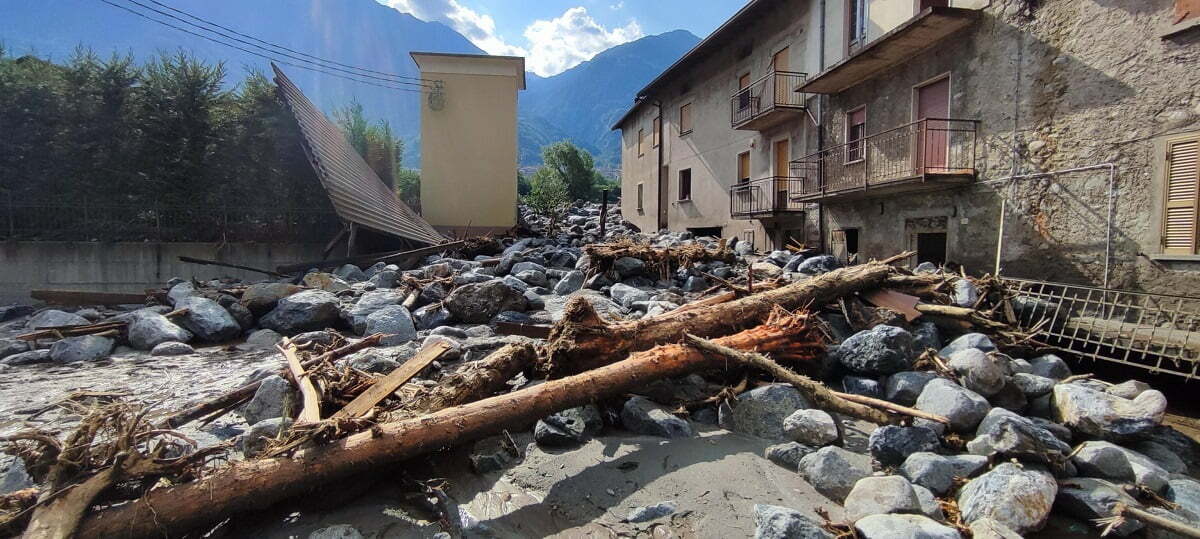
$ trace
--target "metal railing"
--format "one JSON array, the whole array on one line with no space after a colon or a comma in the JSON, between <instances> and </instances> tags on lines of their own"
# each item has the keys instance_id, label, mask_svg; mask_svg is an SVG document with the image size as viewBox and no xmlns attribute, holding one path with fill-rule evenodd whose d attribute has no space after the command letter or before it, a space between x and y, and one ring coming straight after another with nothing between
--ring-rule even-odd
<instances>
[{"instance_id":1,"label":"metal railing","mask_svg":"<svg viewBox=\"0 0 1200 539\"><path fill-rule=\"evenodd\" d=\"M823 195L853 190L864 190L872 186L912 179L924 180L930 175L975 175L977 120L947 119L933 118L920 120L814 153L791 162L791 175L802 180L800 191L803 196Z\"/></svg>"},{"instance_id":2,"label":"metal railing","mask_svg":"<svg viewBox=\"0 0 1200 539\"><path fill-rule=\"evenodd\" d=\"M806 203L795 200L800 184L800 179L784 176L775 176L747 182L741 182L729 188L730 196L730 216L749 216L766 214L804 211L807 207Z\"/></svg>"},{"instance_id":3,"label":"metal railing","mask_svg":"<svg viewBox=\"0 0 1200 539\"><path fill-rule=\"evenodd\" d=\"M1083 357L1142 368L1152 371L1194 378L1200 365L1200 297L1154 294L1022 279L1006 278L1002 280L1013 296L1010 300L1018 329L1034 333L1039 341Z\"/></svg>"},{"instance_id":4,"label":"metal railing","mask_svg":"<svg viewBox=\"0 0 1200 539\"><path fill-rule=\"evenodd\" d=\"M183 206L160 206L48 202L44 203L0 203L0 240L80 241L245 242L275 243L324 242L343 226L335 212L327 209L255 208Z\"/></svg>"},{"instance_id":5,"label":"metal railing","mask_svg":"<svg viewBox=\"0 0 1200 539\"><path fill-rule=\"evenodd\" d=\"M733 94L730 99L731 125L735 127L767 114L779 108L804 108L806 95L796 90L806 81L807 73L784 71L773 71Z\"/></svg>"}]
</instances>

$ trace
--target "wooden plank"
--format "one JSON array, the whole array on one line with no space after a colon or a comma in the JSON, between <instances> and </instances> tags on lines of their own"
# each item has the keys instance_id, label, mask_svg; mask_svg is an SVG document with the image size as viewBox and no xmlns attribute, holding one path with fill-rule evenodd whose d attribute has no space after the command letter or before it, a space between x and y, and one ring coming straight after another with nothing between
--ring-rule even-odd
<instances>
[{"instance_id":1,"label":"wooden plank","mask_svg":"<svg viewBox=\"0 0 1200 539\"><path fill-rule=\"evenodd\" d=\"M911 322L923 314L916 309L916 305L920 302L920 298L891 290L882 289L866 293L862 295L863 299L879 307L886 308L904 315L907 321Z\"/></svg>"},{"instance_id":2,"label":"wooden plank","mask_svg":"<svg viewBox=\"0 0 1200 539\"><path fill-rule=\"evenodd\" d=\"M361 416L369 411L382 400L389 396L450 349L450 345L443 341L437 341L424 349L359 395L355 399L333 415L332 419L349 419Z\"/></svg>"},{"instance_id":3,"label":"wooden plank","mask_svg":"<svg viewBox=\"0 0 1200 539\"><path fill-rule=\"evenodd\" d=\"M290 371L299 386L303 400L303 407L299 417L299 423L315 423L320 421L320 395L301 363L297 355L297 349L293 344L290 339L285 337L275 346L285 356Z\"/></svg>"},{"instance_id":4,"label":"wooden plank","mask_svg":"<svg viewBox=\"0 0 1200 539\"><path fill-rule=\"evenodd\" d=\"M512 322L502 322L496 322L496 333L503 335L516 335L534 338L544 339L549 338L550 332L553 326L548 325L530 324L523 324Z\"/></svg>"},{"instance_id":5,"label":"wooden plank","mask_svg":"<svg viewBox=\"0 0 1200 539\"><path fill-rule=\"evenodd\" d=\"M128 293L43 289L31 291L30 295L34 299L51 304L72 306L83 305L107 305L140 304L145 302L147 295L143 293Z\"/></svg>"}]
</instances>

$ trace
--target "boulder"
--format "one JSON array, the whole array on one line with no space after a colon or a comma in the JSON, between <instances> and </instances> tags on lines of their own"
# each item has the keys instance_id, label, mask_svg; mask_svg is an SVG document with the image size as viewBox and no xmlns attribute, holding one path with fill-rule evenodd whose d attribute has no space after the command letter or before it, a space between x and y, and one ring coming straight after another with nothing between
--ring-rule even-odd
<instances>
[{"instance_id":1,"label":"boulder","mask_svg":"<svg viewBox=\"0 0 1200 539\"><path fill-rule=\"evenodd\" d=\"M262 316L274 309L280 299L302 291L302 287L288 283L260 283L247 286L241 297L240 303L247 308L256 316Z\"/></svg>"},{"instance_id":2,"label":"boulder","mask_svg":"<svg viewBox=\"0 0 1200 539\"><path fill-rule=\"evenodd\" d=\"M72 313L68 313L63 311L50 309L40 312L27 321L25 327L29 330L33 331L48 327L55 327L75 325L85 325L90 323L86 318Z\"/></svg>"},{"instance_id":3,"label":"boulder","mask_svg":"<svg viewBox=\"0 0 1200 539\"><path fill-rule=\"evenodd\" d=\"M378 310L367 316L365 322L365 334L369 335L377 333L382 333L387 335L380 344L383 346L396 346L417 338L417 332L413 318L408 309L401 305L389 305Z\"/></svg>"},{"instance_id":4,"label":"boulder","mask_svg":"<svg viewBox=\"0 0 1200 539\"><path fill-rule=\"evenodd\" d=\"M194 285L190 282L178 282L168 290L168 297L172 304L177 306L179 302L186 298L194 296L197 292Z\"/></svg>"},{"instance_id":5,"label":"boulder","mask_svg":"<svg viewBox=\"0 0 1200 539\"><path fill-rule=\"evenodd\" d=\"M528 272L533 272L542 273L544 277L547 270L543 265L527 261L523 261L514 264L510 270L510 273L515 276L521 273Z\"/></svg>"},{"instance_id":6,"label":"boulder","mask_svg":"<svg viewBox=\"0 0 1200 539\"><path fill-rule=\"evenodd\" d=\"M855 523L854 528L860 539L961 539L961 534L953 528L941 524L923 515L903 514L880 514L870 516L860 519Z\"/></svg>"},{"instance_id":7,"label":"boulder","mask_svg":"<svg viewBox=\"0 0 1200 539\"><path fill-rule=\"evenodd\" d=\"M1188 474L1188 467L1184 460L1169 447L1154 441L1147 440L1137 443L1130 448L1145 456L1171 474ZM1067 429L1068 434L1071 432Z\"/></svg>"},{"instance_id":8,"label":"boulder","mask_svg":"<svg viewBox=\"0 0 1200 539\"><path fill-rule=\"evenodd\" d=\"M797 442L786 442L769 446L764 451L764 457L792 471L798 471L801 459L805 456L816 451L816 448L804 445ZM694 415L693 419L700 421Z\"/></svg>"},{"instance_id":9,"label":"boulder","mask_svg":"<svg viewBox=\"0 0 1200 539\"><path fill-rule=\"evenodd\" d=\"M503 470L520 459L521 455L517 448L512 445L505 436L493 436L479 441L475 443L469 458L476 473L481 474Z\"/></svg>"},{"instance_id":10,"label":"boulder","mask_svg":"<svg viewBox=\"0 0 1200 539\"><path fill-rule=\"evenodd\" d=\"M368 281L372 285L380 289L389 289L394 288L399 278L399 274L395 271L385 269L372 276ZM476 275L471 273L465 273L461 275Z\"/></svg>"},{"instance_id":11,"label":"boulder","mask_svg":"<svg viewBox=\"0 0 1200 539\"><path fill-rule=\"evenodd\" d=\"M356 334L366 335L367 318L372 314L386 307L399 305L404 301L405 297L390 289L365 292L349 310L342 314L342 318L348 323Z\"/></svg>"},{"instance_id":12,"label":"boulder","mask_svg":"<svg viewBox=\"0 0 1200 539\"><path fill-rule=\"evenodd\" d=\"M1085 441L1074 453L1072 460L1081 476L1107 479L1118 482L1144 485L1157 492L1162 492L1167 486L1171 474L1149 458L1135 451L1104 441Z\"/></svg>"},{"instance_id":13,"label":"boulder","mask_svg":"<svg viewBox=\"0 0 1200 539\"><path fill-rule=\"evenodd\" d=\"M5 339L0 339L0 361L10 356L29 351L30 348L28 344L22 341Z\"/></svg>"},{"instance_id":14,"label":"boulder","mask_svg":"<svg viewBox=\"0 0 1200 539\"><path fill-rule=\"evenodd\" d=\"M979 293L977 287L970 281L966 279L958 279L953 286L953 303L960 307L973 308L979 299Z\"/></svg>"},{"instance_id":15,"label":"boulder","mask_svg":"<svg viewBox=\"0 0 1200 539\"><path fill-rule=\"evenodd\" d=\"M795 510L778 506L759 504L753 506L756 527L754 539L834 539L834 535L824 530L822 523L816 521Z\"/></svg>"},{"instance_id":16,"label":"boulder","mask_svg":"<svg viewBox=\"0 0 1200 539\"><path fill-rule=\"evenodd\" d=\"M622 257L615 260L612 265L612 269L617 272L622 279L643 274L646 268L646 263L640 259L629 257Z\"/></svg>"},{"instance_id":17,"label":"boulder","mask_svg":"<svg viewBox=\"0 0 1200 539\"><path fill-rule=\"evenodd\" d=\"M979 333L968 333L953 340L939 351L939 355L946 357L953 355L956 351L972 348L978 349L983 352L990 352L997 351L996 347L986 335Z\"/></svg>"},{"instance_id":18,"label":"boulder","mask_svg":"<svg viewBox=\"0 0 1200 539\"><path fill-rule=\"evenodd\" d=\"M992 470L971 481L961 489L957 501L964 522L968 524L981 519L990 518L1021 534L1028 534L1041 528L1050 514L1057 491L1057 483L1051 474L1042 469L1031 466L1024 467L1007 462L999 465Z\"/></svg>"},{"instance_id":19,"label":"boulder","mask_svg":"<svg viewBox=\"0 0 1200 539\"><path fill-rule=\"evenodd\" d=\"M1052 354L1048 354L1033 359L1029 361L1031 367L1029 373L1057 380L1061 380L1071 376L1071 372L1065 361L1057 356Z\"/></svg>"},{"instance_id":20,"label":"boulder","mask_svg":"<svg viewBox=\"0 0 1200 539\"><path fill-rule=\"evenodd\" d=\"M1063 462L1067 454L1071 453L1071 447L1058 438L1054 434L1027 418L1002 408L992 408L978 426L975 438L966 444L968 451L973 454L989 457L995 455L1005 458L1015 458L1023 461L1047 464L1057 464Z\"/></svg>"},{"instance_id":21,"label":"boulder","mask_svg":"<svg viewBox=\"0 0 1200 539\"><path fill-rule=\"evenodd\" d=\"M1129 380L1122 383L1107 387L1105 391L1110 394L1127 399L1134 399L1143 392L1153 389L1150 385L1144 382L1137 380Z\"/></svg>"},{"instance_id":22,"label":"boulder","mask_svg":"<svg viewBox=\"0 0 1200 539\"><path fill-rule=\"evenodd\" d=\"M921 486L940 496L946 494L953 488L956 477L969 478L986 468L988 461L987 457L975 455L944 456L929 452L918 452L910 455L899 469L899 473L910 480L913 484Z\"/></svg>"},{"instance_id":23,"label":"boulder","mask_svg":"<svg viewBox=\"0 0 1200 539\"><path fill-rule=\"evenodd\" d=\"M305 275L302 281L303 285L311 289L337 294L351 290L349 283L338 277L330 273L314 272Z\"/></svg>"},{"instance_id":24,"label":"boulder","mask_svg":"<svg viewBox=\"0 0 1200 539\"><path fill-rule=\"evenodd\" d=\"M836 446L827 446L803 457L799 465L799 472L818 492L836 502L841 503L860 479L871 475L872 469L869 456L857 454Z\"/></svg>"},{"instance_id":25,"label":"boulder","mask_svg":"<svg viewBox=\"0 0 1200 539\"><path fill-rule=\"evenodd\" d=\"M626 522L637 523L646 522L672 515L678 510L678 504L674 501L666 501L647 506L636 507L630 510L625 520Z\"/></svg>"},{"instance_id":26,"label":"boulder","mask_svg":"<svg viewBox=\"0 0 1200 539\"><path fill-rule=\"evenodd\" d=\"M627 429L635 433L672 438L693 436L692 429L686 421L671 414L669 410L643 397L635 396L625 402L621 412L622 425Z\"/></svg>"},{"instance_id":27,"label":"boulder","mask_svg":"<svg viewBox=\"0 0 1200 539\"><path fill-rule=\"evenodd\" d=\"M1033 374L1025 373L1017 373L1012 376L1012 383L1025 394L1029 398L1034 398L1043 396L1051 392L1058 380Z\"/></svg>"},{"instance_id":28,"label":"boulder","mask_svg":"<svg viewBox=\"0 0 1200 539\"><path fill-rule=\"evenodd\" d=\"M880 383L878 379L850 375L846 375L841 382L842 390L847 393L873 398L884 398L884 385Z\"/></svg>"},{"instance_id":29,"label":"boulder","mask_svg":"<svg viewBox=\"0 0 1200 539\"><path fill-rule=\"evenodd\" d=\"M22 305L14 304L12 305L8 305L0 306L0 322L4 322L24 316L31 315L35 310L33 306L29 305Z\"/></svg>"},{"instance_id":30,"label":"boulder","mask_svg":"<svg viewBox=\"0 0 1200 539\"><path fill-rule=\"evenodd\" d=\"M933 452L938 450L941 446L938 434L932 430L922 427L907 427L891 425L876 428L869 437L868 447L872 457L884 467L892 467L902 465L911 454L922 452Z\"/></svg>"},{"instance_id":31,"label":"boulder","mask_svg":"<svg viewBox=\"0 0 1200 539\"><path fill-rule=\"evenodd\" d=\"M266 449L270 442L278 437L281 433L289 428L293 423L292 419L283 417L273 417L254 423L240 440L240 445L243 455L247 458L253 458Z\"/></svg>"},{"instance_id":32,"label":"boulder","mask_svg":"<svg viewBox=\"0 0 1200 539\"><path fill-rule=\"evenodd\" d=\"M906 406L913 406L928 382L938 377L935 373L915 371L897 372L889 377L885 385L885 400Z\"/></svg>"},{"instance_id":33,"label":"boulder","mask_svg":"<svg viewBox=\"0 0 1200 539\"><path fill-rule=\"evenodd\" d=\"M784 435L788 438L805 445L820 447L832 443L838 439L838 429L834 419L827 412L817 409L802 409L796 411L787 417L783 423Z\"/></svg>"},{"instance_id":34,"label":"boulder","mask_svg":"<svg viewBox=\"0 0 1200 539\"><path fill-rule=\"evenodd\" d=\"M259 320L260 327L273 330L283 335L289 336L305 332L321 330L335 324L339 316L338 299L332 293L320 290L306 290L281 299L275 308Z\"/></svg>"},{"instance_id":35,"label":"boulder","mask_svg":"<svg viewBox=\"0 0 1200 539\"><path fill-rule=\"evenodd\" d=\"M246 339L245 344L251 347L258 348L272 349L278 343L282 337L279 333L269 329L262 329L252 332Z\"/></svg>"},{"instance_id":36,"label":"boulder","mask_svg":"<svg viewBox=\"0 0 1200 539\"><path fill-rule=\"evenodd\" d=\"M185 343L179 342L170 341L161 343L154 347L151 351L151 356L176 356L187 355L195 353L193 347Z\"/></svg>"},{"instance_id":37,"label":"boulder","mask_svg":"<svg viewBox=\"0 0 1200 539\"><path fill-rule=\"evenodd\" d=\"M929 349L937 350L942 347L941 334L936 324L927 321L915 324L914 330L912 331L914 342L914 351L919 355Z\"/></svg>"},{"instance_id":38,"label":"boulder","mask_svg":"<svg viewBox=\"0 0 1200 539\"><path fill-rule=\"evenodd\" d=\"M600 432L603 427L603 420L599 411L594 405L585 405L560 412L539 420L535 427L535 440L541 445L558 447L574 445L585 441L591 436Z\"/></svg>"},{"instance_id":39,"label":"boulder","mask_svg":"<svg viewBox=\"0 0 1200 539\"><path fill-rule=\"evenodd\" d=\"M583 286L586 276L582 271L576 270L572 270L564 275L555 286L553 290L554 293L561 296L580 290Z\"/></svg>"},{"instance_id":40,"label":"boulder","mask_svg":"<svg viewBox=\"0 0 1200 539\"><path fill-rule=\"evenodd\" d=\"M871 329L857 333L844 341L836 352L837 359L845 367L857 373L871 375L886 375L909 370L915 358L912 335L904 329L886 325L878 325Z\"/></svg>"},{"instance_id":41,"label":"boulder","mask_svg":"<svg viewBox=\"0 0 1200 539\"><path fill-rule=\"evenodd\" d=\"M8 469L0 480L0 495L8 494L14 492L34 487L36 484L33 479L29 474L22 458L17 457L13 459Z\"/></svg>"},{"instance_id":42,"label":"boulder","mask_svg":"<svg viewBox=\"0 0 1200 539\"><path fill-rule=\"evenodd\" d=\"M1120 486L1101 479L1080 477L1065 480L1059 483L1058 492L1054 506L1056 511L1088 521L1111 517L1116 503L1123 503L1129 506L1141 508L1141 504L1122 490ZM1126 536L1143 528L1143 524L1136 519L1128 518L1112 530L1118 536Z\"/></svg>"},{"instance_id":43,"label":"boulder","mask_svg":"<svg viewBox=\"0 0 1200 539\"><path fill-rule=\"evenodd\" d=\"M738 395L737 399L730 404L723 404L719 410L719 423L722 428L775 441L788 441L783 424L785 419L797 410L811 407L809 403L798 390L789 385L774 384L753 389Z\"/></svg>"},{"instance_id":44,"label":"boulder","mask_svg":"<svg viewBox=\"0 0 1200 539\"><path fill-rule=\"evenodd\" d=\"M1190 478L1179 477L1172 479L1168 482L1168 486L1165 492L1165 499L1179 505L1179 509L1186 511L1194 515L1200 515L1200 481Z\"/></svg>"},{"instance_id":45,"label":"boulder","mask_svg":"<svg viewBox=\"0 0 1200 539\"><path fill-rule=\"evenodd\" d=\"M807 275L815 276L832 271L841 267L841 265L836 258L830 255L820 255L809 258L805 260L797 266L796 272Z\"/></svg>"},{"instance_id":46,"label":"boulder","mask_svg":"<svg viewBox=\"0 0 1200 539\"><path fill-rule=\"evenodd\" d=\"M279 375L272 375L264 379L252 398L240 411L247 424L254 425L264 420L284 416L292 404L296 403L296 396L290 383Z\"/></svg>"},{"instance_id":47,"label":"boulder","mask_svg":"<svg viewBox=\"0 0 1200 539\"><path fill-rule=\"evenodd\" d=\"M207 298L195 296L183 299L175 304L176 308L187 308L188 312L178 317L180 325L189 331L198 339L205 342L220 343L229 341L238 337L242 330L241 326L233 316L216 302Z\"/></svg>"},{"instance_id":48,"label":"boulder","mask_svg":"<svg viewBox=\"0 0 1200 539\"><path fill-rule=\"evenodd\" d=\"M985 398L948 380L942 378L938 378L927 383L917 400L915 408L924 411L945 416L950 420L950 429L956 432L968 432L973 430L986 415L990 409L990 405Z\"/></svg>"},{"instance_id":49,"label":"boulder","mask_svg":"<svg viewBox=\"0 0 1200 539\"><path fill-rule=\"evenodd\" d=\"M453 320L453 315L441 305L432 304L421 307L412 312L415 324L418 330L426 330L439 328L450 324Z\"/></svg>"},{"instance_id":50,"label":"boulder","mask_svg":"<svg viewBox=\"0 0 1200 539\"><path fill-rule=\"evenodd\" d=\"M783 272L780 267L772 263L764 261L756 262L750 265L750 270L756 279L772 279L780 276Z\"/></svg>"},{"instance_id":51,"label":"boulder","mask_svg":"<svg viewBox=\"0 0 1200 539\"><path fill-rule=\"evenodd\" d=\"M1160 424L1165 414L1167 403L1162 393L1155 390L1145 391L1132 400L1112 395L1082 384L1057 384L1053 389L1051 402L1053 419L1080 434L1116 442L1121 442L1145 437Z\"/></svg>"},{"instance_id":52,"label":"boulder","mask_svg":"<svg viewBox=\"0 0 1200 539\"><path fill-rule=\"evenodd\" d=\"M231 301L227 304L222 304L222 306L238 324L240 330L244 331L253 328L256 323L255 316L245 307L231 297Z\"/></svg>"},{"instance_id":53,"label":"boulder","mask_svg":"<svg viewBox=\"0 0 1200 539\"><path fill-rule=\"evenodd\" d=\"M501 312L508 311L524 312L529 304L522 292L498 280L493 280L482 283L469 284L458 287L445 299L444 306L455 318L465 323L480 324L488 322Z\"/></svg>"},{"instance_id":54,"label":"boulder","mask_svg":"<svg viewBox=\"0 0 1200 539\"><path fill-rule=\"evenodd\" d=\"M972 522L969 528L973 535L973 539L1023 539L1021 535L996 520L985 518Z\"/></svg>"},{"instance_id":55,"label":"boulder","mask_svg":"<svg viewBox=\"0 0 1200 539\"><path fill-rule=\"evenodd\" d=\"M528 270L517 273L513 273L513 277L532 287L543 287L549 285L549 280L547 276L544 272Z\"/></svg>"},{"instance_id":56,"label":"boulder","mask_svg":"<svg viewBox=\"0 0 1200 539\"><path fill-rule=\"evenodd\" d=\"M913 490L917 497L920 507L920 513L935 520L944 520L945 515L938 500L930 490L924 487L917 485L911 485Z\"/></svg>"},{"instance_id":57,"label":"boulder","mask_svg":"<svg viewBox=\"0 0 1200 539\"><path fill-rule=\"evenodd\" d=\"M985 353L975 348L969 348L957 351L949 356L947 366L957 375L960 382L963 386L985 397L990 397L1000 392L1006 381L1004 368Z\"/></svg>"},{"instance_id":58,"label":"boulder","mask_svg":"<svg viewBox=\"0 0 1200 539\"><path fill-rule=\"evenodd\" d=\"M689 276L682 288L684 292L693 293L701 292L708 289L710 286L709 282L704 277L698 276Z\"/></svg>"},{"instance_id":59,"label":"boulder","mask_svg":"<svg viewBox=\"0 0 1200 539\"><path fill-rule=\"evenodd\" d=\"M611 298L623 307L627 309L631 307L634 302L642 302L650 300L651 294L648 292L623 283L616 283L610 289L609 294Z\"/></svg>"},{"instance_id":60,"label":"boulder","mask_svg":"<svg viewBox=\"0 0 1200 539\"><path fill-rule=\"evenodd\" d=\"M844 501L845 518L849 523L874 514L921 513L920 501L908 480L899 476L873 476L860 479L856 483Z\"/></svg>"},{"instance_id":61,"label":"boulder","mask_svg":"<svg viewBox=\"0 0 1200 539\"><path fill-rule=\"evenodd\" d=\"M12 366L30 365L51 362L50 349L40 349L14 354L0 360L0 364Z\"/></svg>"},{"instance_id":62,"label":"boulder","mask_svg":"<svg viewBox=\"0 0 1200 539\"><path fill-rule=\"evenodd\" d=\"M68 337L55 342L50 348L49 355L51 360L58 363L92 362L107 358L114 348L114 341L108 338L91 335Z\"/></svg>"},{"instance_id":63,"label":"boulder","mask_svg":"<svg viewBox=\"0 0 1200 539\"><path fill-rule=\"evenodd\" d=\"M172 322L164 316L151 310L144 309L132 312L128 318L129 324L127 328L128 341L133 348L140 350L151 350L160 344L167 342L177 342L184 343L192 339L192 334Z\"/></svg>"}]
</instances>

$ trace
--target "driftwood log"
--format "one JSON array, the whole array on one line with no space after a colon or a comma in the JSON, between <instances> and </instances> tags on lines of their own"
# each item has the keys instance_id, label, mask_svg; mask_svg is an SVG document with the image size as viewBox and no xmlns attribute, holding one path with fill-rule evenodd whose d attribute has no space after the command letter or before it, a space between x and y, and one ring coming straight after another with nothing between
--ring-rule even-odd
<instances>
[{"instance_id":1,"label":"driftwood log","mask_svg":"<svg viewBox=\"0 0 1200 539\"><path fill-rule=\"evenodd\" d=\"M596 370L398 422L386 423L327 445L298 452L293 458L273 458L242 462L199 481L150 491L138 500L97 512L83 521L76 536L80 538L100 538L176 536L242 512L264 509L282 500L302 494L319 485L376 468L384 463L399 461L501 432L505 429L525 425L559 411L619 395L658 379L677 377L723 365L724 359L716 359L690 346L675 344L657 347ZM744 350L758 350L779 356L816 358L824 349L819 336L803 316L784 316L759 327L714 340L718 344Z\"/></svg>"}]
</instances>

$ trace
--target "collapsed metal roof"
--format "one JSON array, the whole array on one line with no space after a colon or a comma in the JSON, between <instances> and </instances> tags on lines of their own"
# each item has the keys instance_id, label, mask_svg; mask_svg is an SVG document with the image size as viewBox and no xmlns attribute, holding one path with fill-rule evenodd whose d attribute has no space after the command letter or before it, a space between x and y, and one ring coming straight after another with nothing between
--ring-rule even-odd
<instances>
[{"instance_id":1,"label":"collapsed metal roof","mask_svg":"<svg viewBox=\"0 0 1200 539\"><path fill-rule=\"evenodd\" d=\"M323 186L328 193L338 216L345 220L378 232L433 245L442 243L448 240L397 197L364 160L349 144L342 133L328 119L276 65L272 64L276 83L285 102L299 125L306 153Z\"/></svg>"}]
</instances>

